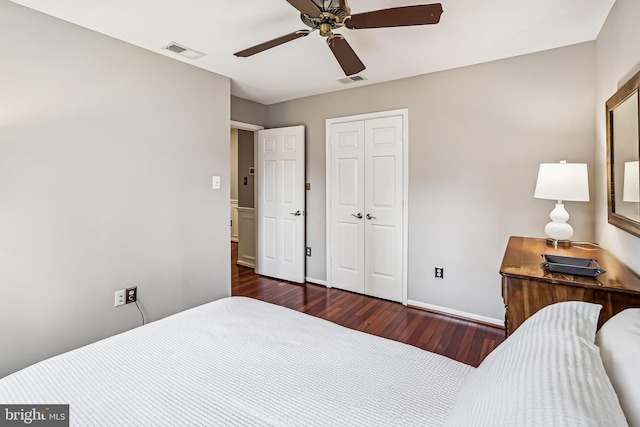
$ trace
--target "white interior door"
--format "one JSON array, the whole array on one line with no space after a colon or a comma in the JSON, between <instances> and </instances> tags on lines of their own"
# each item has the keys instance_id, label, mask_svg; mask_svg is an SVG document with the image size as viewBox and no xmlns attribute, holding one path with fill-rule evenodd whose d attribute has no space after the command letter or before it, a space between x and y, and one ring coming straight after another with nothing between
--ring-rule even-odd
<instances>
[{"instance_id":1,"label":"white interior door","mask_svg":"<svg viewBox=\"0 0 640 427\"><path fill-rule=\"evenodd\" d=\"M402 301L403 253L402 249L403 235L403 176L401 172L403 167L403 148L402 117L395 116L369 120L365 122L365 223L365 257L365 292L370 295L395 301Z\"/></svg>"},{"instance_id":2,"label":"white interior door","mask_svg":"<svg viewBox=\"0 0 640 427\"><path fill-rule=\"evenodd\" d=\"M304 215L305 203L305 152L304 125L284 128L258 130L257 165L258 188L257 195L258 221L256 271L259 274L302 284L305 280L305 219Z\"/></svg>"},{"instance_id":3,"label":"white interior door","mask_svg":"<svg viewBox=\"0 0 640 427\"><path fill-rule=\"evenodd\" d=\"M363 121L336 124L331 127L331 208L330 214L332 286L343 289L364 294L364 274L364 230L365 224L364 215L364 144L365 130Z\"/></svg>"}]
</instances>

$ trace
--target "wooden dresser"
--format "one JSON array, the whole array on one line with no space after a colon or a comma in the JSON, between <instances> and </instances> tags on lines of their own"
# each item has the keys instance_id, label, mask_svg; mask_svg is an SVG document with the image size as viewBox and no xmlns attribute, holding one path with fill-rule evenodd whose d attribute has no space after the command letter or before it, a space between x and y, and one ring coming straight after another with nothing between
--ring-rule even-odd
<instances>
[{"instance_id":1,"label":"wooden dresser","mask_svg":"<svg viewBox=\"0 0 640 427\"><path fill-rule=\"evenodd\" d=\"M545 306L558 302L576 300L597 303L603 306L600 316L598 327L618 312L630 307L640 307L640 277L606 250L591 244L579 244L566 248L547 246L545 239L518 237L511 236L509 240L500 271L502 278L502 292L506 310L505 323L507 335L516 330L526 319ZM549 254L594 259L606 272L596 277L588 277L548 272L542 265L544 254Z\"/></svg>"}]
</instances>

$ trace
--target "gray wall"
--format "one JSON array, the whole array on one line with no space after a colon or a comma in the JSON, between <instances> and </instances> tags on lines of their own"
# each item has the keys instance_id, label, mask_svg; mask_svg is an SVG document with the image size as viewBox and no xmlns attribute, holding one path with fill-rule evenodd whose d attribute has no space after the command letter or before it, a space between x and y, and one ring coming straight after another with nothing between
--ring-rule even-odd
<instances>
[{"instance_id":1,"label":"gray wall","mask_svg":"<svg viewBox=\"0 0 640 427\"><path fill-rule=\"evenodd\" d=\"M555 202L535 199L533 195L539 163L565 160L588 163L592 172L594 163L594 42L376 85L295 100L268 106L268 127L305 124L307 134L307 181L313 186L307 193L307 245L312 247L313 256L307 259L307 277L320 280L326 279L325 239L325 119L399 108L409 108L409 224L408 295L411 300L498 319L504 318L499 268L509 235L544 237L543 229ZM576 240L592 240L594 236L593 203L567 202ZM435 265L445 266L445 280L435 280L432 273Z\"/></svg>"},{"instance_id":2,"label":"gray wall","mask_svg":"<svg viewBox=\"0 0 640 427\"><path fill-rule=\"evenodd\" d=\"M254 166L254 133L246 130L238 130L238 196L239 206L254 208L254 180L255 176L249 174L249 168ZM244 178L247 177L247 184L244 186Z\"/></svg>"},{"instance_id":3,"label":"gray wall","mask_svg":"<svg viewBox=\"0 0 640 427\"><path fill-rule=\"evenodd\" d=\"M141 308L150 321L230 294L229 229L229 162L230 80L10 3L0 0L0 77L0 290L0 377L41 359L140 325L140 317L134 304L114 308L114 291L137 284ZM222 176L222 190L211 190L211 175Z\"/></svg>"},{"instance_id":4,"label":"gray wall","mask_svg":"<svg viewBox=\"0 0 640 427\"><path fill-rule=\"evenodd\" d=\"M267 106L259 103L234 96L231 96L230 106L231 110L231 120L249 124L263 126L266 124L267 110Z\"/></svg>"},{"instance_id":5,"label":"gray wall","mask_svg":"<svg viewBox=\"0 0 640 427\"><path fill-rule=\"evenodd\" d=\"M637 22L640 15L640 3L636 0L617 0L612 9L598 37L596 45L596 67L597 72L595 102L596 143L597 189L596 232L598 241L634 270L640 273L640 239L620 229L608 224L607 213L606 165L606 129L605 102L610 97L631 77L640 70L640 51L637 46L640 38L640 27Z\"/></svg>"}]
</instances>

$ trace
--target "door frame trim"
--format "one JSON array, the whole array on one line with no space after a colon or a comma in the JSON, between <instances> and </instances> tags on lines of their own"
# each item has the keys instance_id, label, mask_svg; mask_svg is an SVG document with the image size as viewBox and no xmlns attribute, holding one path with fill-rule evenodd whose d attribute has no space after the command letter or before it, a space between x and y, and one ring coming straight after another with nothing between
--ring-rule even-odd
<instances>
[{"instance_id":1,"label":"door frame trim","mask_svg":"<svg viewBox=\"0 0 640 427\"><path fill-rule=\"evenodd\" d=\"M231 120L230 123L230 127L240 129L242 130L253 131L263 130L264 128L263 126L247 123Z\"/></svg>"},{"instance_id":2,"label":"door frame trim","mask_svg":"<svg viewBox=\"0 0 640 427\"><path fill-rule=\"evenodd\" d=\"M408 175L408 166L409 130L408 123L409 117L409 112L408 108L399 109L354 115L334 118L325 119L325 137L326 141L325 164L326 182L325 187L326 198L325 202L326 228L326 287L332 287L332 280L331 273L332 269L331 248L331 187L332 168L331 161L331 126L335 124L395 116L401 116L403 123L403 201L402 205L403 211L403 225L402 236L403 240L402 249L403 258L402 265L402 304L407 306L408 300Z\"/></svg>"}]
</instances>

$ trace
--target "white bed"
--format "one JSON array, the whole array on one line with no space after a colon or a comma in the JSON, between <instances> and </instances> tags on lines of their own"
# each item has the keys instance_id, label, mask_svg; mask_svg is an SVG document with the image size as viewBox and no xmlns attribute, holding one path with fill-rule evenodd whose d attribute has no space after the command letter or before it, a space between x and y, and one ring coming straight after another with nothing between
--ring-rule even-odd
<instances>
[{"instance_id":1,"label":"white bed","mask_svg":"<svg viewBox=\"0 0 640 427\"><path fill-rule=\"evenodd\" d=\"M600 306L583 303L562 303L539 322L526 322L476 369L418 348L359 332L298 312L248 298L232 297L210 303L38 363L0 380L0 404L70 404L71 426L402 426L532 425L611 426L626 425L624 415L593 344L584 345L582 336L575 339L578 350L587 352L578 356L588 362L582 371L571 339L548 326L575 317L592 342ZM543 341L568 349L570 353L553 352ZM567 404L565 394L573 399Z\"/></svg>"}]
</instances>

